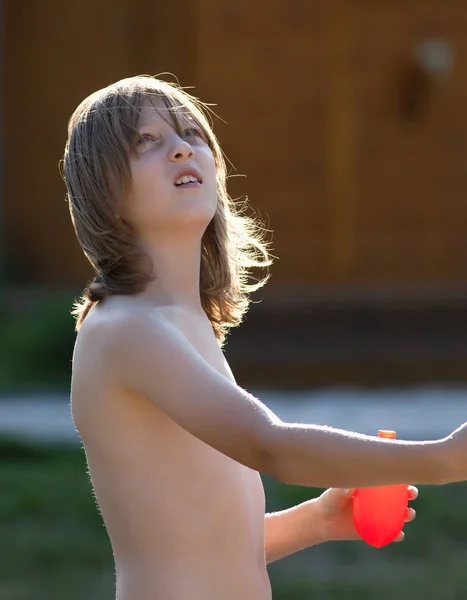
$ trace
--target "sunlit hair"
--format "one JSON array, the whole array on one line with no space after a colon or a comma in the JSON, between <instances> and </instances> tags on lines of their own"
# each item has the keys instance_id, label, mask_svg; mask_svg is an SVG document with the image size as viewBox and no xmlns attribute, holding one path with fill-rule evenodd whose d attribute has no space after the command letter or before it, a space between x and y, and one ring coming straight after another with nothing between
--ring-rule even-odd
<instances>
[{"instance_id":1,"label":"sunlit hair","mask_svg":"<svg viewBox=\"0 0 467 600\"><path fill-rule=\"evenodd\" d=\"M76 319L75 330L79 330L90 309L98 302L111 295L132 295L142 292L150 281L157 278L148 255L137 246L135 232L125 220L118 216L118 205L131 189L130 157L135 155L141 135L137 129L141 109L149 100L156 109L156 102L163 101L171 116L175 128L179 129L177 115L181 113L189 115L203 131L215 159L217 186L217 209L202 238L200 289L202 305L211 323L217 338L222 345L229 329L239 324L249 305L249 294L265 284L269 276L267 268L272 262L265 237L266 231L258 219L245 214L246 203L234 202L226 191L226 165L221 149L210 124L210 110L206 105L174 83L163 81L147 74L124 79L95 92L80 103L70 118L68 126L68 139L60 166L67 190L66 196L74 229L80 246L95 271L95 275L85 288L80 298L74 302L71 313ZM250 267L260 267L264 269L259 279L251 280Z\"/></svg>"}]
</instances>

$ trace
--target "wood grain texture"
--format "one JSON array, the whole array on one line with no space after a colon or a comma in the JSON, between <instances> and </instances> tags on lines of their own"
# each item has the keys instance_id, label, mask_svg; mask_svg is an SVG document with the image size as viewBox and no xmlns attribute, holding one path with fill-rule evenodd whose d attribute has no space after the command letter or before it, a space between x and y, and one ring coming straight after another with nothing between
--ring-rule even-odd
<instances>
[{"instance_id":1,"label":"wood grain texture","mask_svg":"<svg viewBox=\"0 0 467 600\"><path fill-rule=\"evenodd\" d=\"M183 0L179 2L111 0L84 0L77 5L57 1L22 3L6 0L5 11L5 226L12 271L17 282L80 285L90 272L75 239L64 200L65 190L57 169L66 138L67 120L78 103L89 93L121 78L142 73L173 72L183 86L196 86L193 93L209 103L225 122L215 118L215 130L231 163L230 192L234 198L245 194L274 233L274 254L281 258L274 264L271 288L299 284L311 286L422 285L449 286L467 283L467 201L467 4L462 0L367 1L363 0L271 0L266 4L244 0ZM454 53L454 70L440 83L425 79L414 65L414 51L420 42L434 38L448 41Z\"/></svg>"}]
</instances>

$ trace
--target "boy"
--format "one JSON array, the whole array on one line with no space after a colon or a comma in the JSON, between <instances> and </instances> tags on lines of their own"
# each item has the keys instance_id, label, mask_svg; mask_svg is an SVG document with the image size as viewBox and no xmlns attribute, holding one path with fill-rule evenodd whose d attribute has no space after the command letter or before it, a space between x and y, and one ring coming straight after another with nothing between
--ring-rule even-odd
<instances>
[{"instance_id":1,"label":"boy","mask_svg":"<svg viewBox=\"0 0 467 600\"><path fill-rule=\"evenodd\" d=\"M127 78L96 92L82 102L71 117L63 167L71 215L77 238L97 274L75 306L77 338L73 359L72 415L83 441L92 482L114 552L118 600L268 600L272 597L265 564L319 541L356 537L350 518L350 498L354 487L399 483L439 484L467 479L467 431L464 425L446 439L429 442L390 441L320 426L284 423L258 400L238 386L221 350L227 330L239 323L248 306L248 293L265 283L266 277L255 285L247 285L248 268L271 264L259 225L241 214L227 194L225 162L201 103L177 87L148 76ZM286 483L321 487L350 488L349 492L330 489L318 499L265 519L264 493L259 471Z\"/></svg>"}]
</instances>

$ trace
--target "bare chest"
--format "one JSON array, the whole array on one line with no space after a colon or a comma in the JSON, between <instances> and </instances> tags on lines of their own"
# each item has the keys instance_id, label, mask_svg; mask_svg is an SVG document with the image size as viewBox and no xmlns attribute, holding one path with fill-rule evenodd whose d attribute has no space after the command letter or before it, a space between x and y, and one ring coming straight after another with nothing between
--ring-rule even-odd
<instances>
[{"instance_id":1,"label":"bare chest","mask_svg":"<svg viewBox=\"0 0 467 600\"><path fill-rule=\"evenodd\" d=\"M256 546L260 555L262 546L265 503L263 487L259 474L225 456L194 437L173 422L147 399L121 390L105 370L99 368L99 348L83 345L75 353L76 368L73 383L72 401L75 424L83 439L91 477L97 500L114 545L126 549L134 543L148 544L148 552L157 552L154 546L162 531L166 540L182 535L186 543L199 538L201 531L207 544L222 536L236 541L239 547ZM208 323L182 314L175 314L172 321L204 359L221 374L233 380L233 375Z\"/></svg>"}]
</instances>

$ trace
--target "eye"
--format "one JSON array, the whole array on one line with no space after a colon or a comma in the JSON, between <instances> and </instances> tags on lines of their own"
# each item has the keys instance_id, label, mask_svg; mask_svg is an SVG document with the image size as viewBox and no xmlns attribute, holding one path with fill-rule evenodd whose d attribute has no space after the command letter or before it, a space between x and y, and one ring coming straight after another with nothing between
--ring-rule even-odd
<instances>
[{"instance_id":1,"label":"eye","mask_svg":"<svg viewBox=\"0 0 467 600\"><path fill-rule=\"evenodd\" d=\"M201 130L197 128L191 127L192 128L188 128L183 131L183 137L191 137L196 136L200 137L204 140L204 135L201 131Z\"/></svg>"},{"instance_id":2,"label":"eye","mask_svg":"<svg viewBox=\"0 0 467 600\"><path fill-rule=\"evenodd\" d=\"M145 142L150 140L154 140L155 138L149 134L141 134L138 140L138 144L140 144L145 143Z\"/></svg>"}]
</instances>

